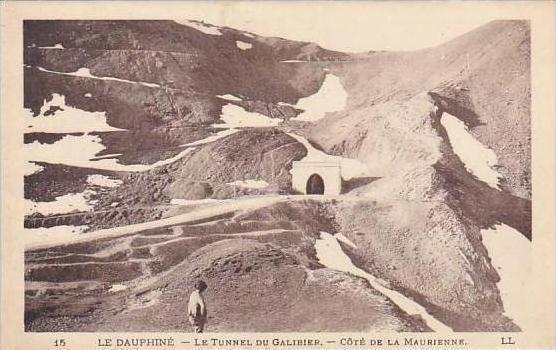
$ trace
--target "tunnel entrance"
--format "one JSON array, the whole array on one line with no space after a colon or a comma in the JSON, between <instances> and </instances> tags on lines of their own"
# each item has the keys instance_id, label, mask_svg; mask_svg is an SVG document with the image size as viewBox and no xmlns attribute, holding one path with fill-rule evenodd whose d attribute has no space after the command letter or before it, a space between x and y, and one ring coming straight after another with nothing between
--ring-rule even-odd
<instances>
[{"instance_id":1,"label":"tunnel entrance","mask_svg":"<svg viewBox=\"0 0 556 350\"><path fill-rule=\"evenodd\" d=\"M342 184L340 163L336 161L293 161L291 170L292 178L292 188L295 192L303 194L340 195L341 191L341 186Z\"/></svg>"},{"instance_id":2,"label":"tunnel entrance","mask_svg":"<svg viewBox=\"0 0 556 350\"><path fill-rule=\"evenodd\" d=\"M313 174L308 178L306 186L306 193L309 194L324 194L324 182L321 176L317 174Z\"/></svg>"}]
</instances>

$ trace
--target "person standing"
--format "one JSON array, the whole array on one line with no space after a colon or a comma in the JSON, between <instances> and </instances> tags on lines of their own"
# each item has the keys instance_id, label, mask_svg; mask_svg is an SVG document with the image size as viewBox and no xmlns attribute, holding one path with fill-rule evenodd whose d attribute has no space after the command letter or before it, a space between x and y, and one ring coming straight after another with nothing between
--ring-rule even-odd
<instances>
[{"instance_id":1,"label":"person standing","mask_svg":"<svg viewBox=\"0 0 556 350\"><path fill-rule=\"evenodd\" d=\"M207 289L207 285L204 281L200 280L195 283L195 290L191 294L189 299L188 308L188 315L189 321L193 327L194 333L202 333L204 329L204 326L207 320L207 311L206 307L202 293Z\"/></svg>"}]
</instances>

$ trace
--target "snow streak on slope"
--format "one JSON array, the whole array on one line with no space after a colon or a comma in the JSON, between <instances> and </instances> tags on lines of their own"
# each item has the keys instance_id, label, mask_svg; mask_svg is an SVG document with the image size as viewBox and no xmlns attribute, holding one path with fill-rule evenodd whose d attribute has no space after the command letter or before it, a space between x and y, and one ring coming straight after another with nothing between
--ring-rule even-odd
<instances>
[{"instance_id":1,"label":"snow streak on slope","mask_svg":"<svg viewBox=\"0 0 556 350\"><path fill-rule=\"evenodd\" d=\"M45 168L33 162L28 162L28 161L24 163L24 176L28 176L39 172L43 170Z\"/></svg>"},{"instance_id":2,"label":"snow streak on slope","mask_svg":"<svg viewBox=\"0 0 556 350\"><path fill-rule=\"evenodd\" d=\"M234 95L230 94L227 94L223 95L215 95L219 98L232 101L242 101L242 99Z\"/></svg>"},{"instance_id":3,"label":"snow streak on slope","mask_svg":"<svg viewBox=\"0 0 556 350\"><path fill-rule=\"evenodd\" d=\"M24 240L26 246L36 244L45 244L51 241L70 240L84 232L84 231L90 227L85 225L81 226L74 226L63 225L46 228L43 227L39 228L32 228L34 229L26 228L24 231Z\"/></svg>"},{"instance_id":4,"label":"snow streak on slope","mask_svg":"<svg viewBox=\"0 0 556 350\"><path fill-rule=\"evenodd\" d=\"M316 149L310 144L308 140L298 135L291 133L287 133L292 137L304 145L307 150L307 155L300 161L321 162L336 162L341 164L341 175L344 180L349 180L353 178L364 177L370 176L368 168L365 164L356 159L345 158L340 156L329 155Z\"/></svg>"},{"instance_id":5,"label":"snow streak on slope","mask_svg":"<svg viewBox=\"0 0 556 350\"><path fill-rule=\"evenodd\" d=\"M25 215L29 215L35 213L39 213L43 215L64 214L76 211L89 211L93 209L93 206L88 203L90 196L96 192L90 190L86 190L81 193L72 193L56 197L54 201L46 202L36 202L29 200L25 200Z\"/></svg>"},{"instance_id":6,"label":"snow streak on slope","mask_svg":"<svg viewBox=\"0 0 556 350\"><path fill-rule=\"evenodd\" d=\"M222 33L219 29L219 27L211 25L196 21L186 20L173 20L178 23L186 26L191 27L206 34L213 35L222 35Z\"/></svg>"},{"instance_id":7,"label":"snow streak on slope","mask_svg":"<svg viewBox=\"0 0 556 350\"><path fill-rule=\"evenodd\" d=\"M345 108L348 95L341 83L339 77L336 76L329 73L326 76L318 92L310 96L300 99L297 104L296 107L305 111L297 116L296 120L311 121L315 121L324 117L326 113L343 110Z\"/></svg>"},{"instance_id":8,"label":"snow streak on slope","mask_svg":"<svg viewBox=\"0 0 556 350\"><path fill-rule=\"evenodd\" d=\"M241 41L236 41L236 46L242 50L247 50L252 48L252 44L250 43L245 42Z\"/></svg>"},{"instance_id":9,"label":"snow streak on slope","mask_svg":"<svg viewBox=\"0 0 556 350\"><path fill-rule=\"evenodd\" d=\"M226 104L222 109L221 119L225 122L211 125L216 128L225 128L248 127L264 127L275 126L279 124L281 120L270 118L262 114L254 112L249 112L241 107L231 104Z\"/></svg>"},{"instance_id":10,"label":"snow streak on slope","mask_svg":"<svg viewBox=\"0 0 556 350\"><path fill-rule=\"evenodd\" d=\"M58 43L53 46L49 46L39 47L39 49L64 49L63 45L60 43Z\"/></svg>"},{"instance_id":11,"label":"snow streak on slope","mask_svg":"<svg viewBox=\"0 0 556 350\"><path fill-rule=\"evenodd\" d=\"M26 132L64 133L91 132L108 132L125 130L110 126L107 122L105 112L89 112L73 107L67 106L65 102L65 96L53 92L51 101L44 101L38 116L33 116L32 111L26 110L25 116Z\"/></svg>"},{"instance_id":12,"label":"snow streak on slope","mask_svg":"<svg viewBox=\"0 0 556 350\"><path fill-rule=\"evenodd\" d=\"M147 171L165 165L172 163L182 158L195 148L187 148L183 150L175 156L149 165L143 164L122 165L115 159L109 159L91 160L97 154L105 149L99 136L87 134L81 136L67 135L58 141L51 144L43 144L37 141L30 143L24 145L25 159L28 161L37 161L55 164L63 164L71 166L118 171L127 171L136 172Z\"/></svg>"},{"instance_id":13,"label":"snow streak on slope","mask_svg":"<svg viewBox=\"0 0 556 350\"><path fill-rule=\"evenodd\" d=\"M479 179L495 189L500 189L499 183L501 176L494 168L498 163L496 155L493 151L481 143L472 136L463 122L457 118L449 114L444 112L441 118L441 123L445 128L449 138L450 143L454 152L464 164L467 170Z\"/></svg>"},{"instance_id":14,"label":"snow streak on slope","mask_svg":"<svg viewBox=\"0 0 556 350\"><path fill-rule=\"evenodd\" d=\"M101 77L92 75L89 68L80 68L75 72L71 72L69 73L65 72L61 72L49 70L41 67L36 67L41 71L49 73L71 76L89 78L95 79L99 80L114 81L122 82L132 84L138 84L149 87L162 87L159 85L154 83L142 82L132 81L124 79L121 79L113 77Z\"/></svg>"},{"instance_id":15,"label":"snow streak on slope","mask_svg":"<svg viewBox=\"0 0 556 350\"><path fill-rule=\"evenodd\" d=\"M333 235L321 231L321 237L315 241L315 248L317 253L317 257L320 263L329 268L340 271L349 273L366 279L372 287L388 298L401 309L410 315L420 315L430 328L437 332L452 332L452 329L439 321L429 314L426 309L414 301L406 297L402 294L396 291L387 288L381 285L374 276L355 266L347 255L343 251L338 241Z\"/></svg>"},{"instance_id":16,"label":"snow streak on slope","mask_svg":"<svg viewBox=\"0 0 556 350\"><path fill-rule=\"evenodd\" d=\"M128 287L126 285L120 284L114 284L107 290L110 292L114 293L119 291L126 290Z\"/></svg>"},{"instance_id":17,"label":"snow streak on slope","mask_svg":"<svg viewBox=\"0 0 556 350\"><path fill-rule=\"evenodd\" d=\"M114 188L119 186L123 183L122 180L109 178L110 177L102 175L96 174L92 175L89 175L86 180L87 184L94 185L104 187Z\"/></svg>"},{"instance_id":18,"label":"snow streak on slope","mask_svg":"<svg viewBox=\"0 0 556 350\"><path fill-rule=\"evenodd\" d=\"M341 233L336 233L334 236L338 241L348 245L349 246L355 249L357 247L354 243Z\"/></svg>"},{"instance_id":19,"label":"snow streak on slope","mask_svg":"<svg viewBox=\"0 0 556 350\"><path fill-rule=\"evenodd\" d=\"M493 228L481 230L482 241L486 248L491 259L491 263L500 276L500 280L497 285L499 289L505 311L505 315L513 320L521 329L526 331L534 329L534 325L529 322L531 310L526 306L528 299L527 287L528 285L528 277L530 273L530 261L532 257L531 250L531 242L526 239L520 232L504 224L497 224Z\"/></svg>"}]
</instances>

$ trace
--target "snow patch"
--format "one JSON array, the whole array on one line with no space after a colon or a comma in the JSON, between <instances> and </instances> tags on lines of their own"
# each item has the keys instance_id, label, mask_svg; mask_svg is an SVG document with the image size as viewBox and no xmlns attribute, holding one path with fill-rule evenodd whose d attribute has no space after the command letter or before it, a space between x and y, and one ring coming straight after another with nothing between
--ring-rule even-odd
<instances>
[{"instance_id":1,"label":"snow patch","mask_svg":"<svg viewBox=\"0 0 556 350\"><path fill-rule=\"evenodd\" d=\"M92 98L92 94L90 93L86 93L85 92L84 97L88 98Z\"/></svg>"},{"instance_id":2,"label":"snow patch","mask_svg":"<svg viewBox=\"0 0 556 350\"><path fill-rule=\"evenodd\" d=\"M482 241L487 250L493 266L497 271L500 277L500 281L497 284L505 310L504 314L511 319L524 331L529 331L535 329L535 322L531 318L530 308L527 307L529 299L529 295L527 291L528 284L528 277L530 274L530 263L532 256L531 242L526 239L520 232L505 224L496 224L491 229L481 229Z\"/></svg>"},{"instance_id":3,"label":"snow patch","mask_svg":"<svg viewBox=\"0 0 556 350\"><path fill-rule=\"evenodd\" d=\"M321 264L329 268L340 271L350 273L356 276L366 279L372 287L388 298L395 304L410 315L420 315L430 328L438 332L452 332L453 330L439 321L429 314L425 308L409 298L398 292L385 287L379 282L377 278L363 270L355 266L347 255L343 251L336 237L326 232L321 232L320 238L316 240L315 246L317 258Z\"/></svg>"},{"instance_id":4,"label":"snow patch","mask_svg":"<svg viewBox=\"0 0 556 350\"><path fill-rule=\"evenodd\" d=\"M68 74L72 74L76 76L83 77L92 78L96 78L90 72L90 70L91 69L82 67L83 68L79 68L76 72L72 73L68 73Z\"/></svg>"},{"instance_id":5,"label":"snow patch","mask_svg":"<svg viewBox=\"0 0 556 350\"><path fill-rule=\"evenodd\" d=\"M92 175L89 175L86 180L87 183L93 185L112 188L120 186L123 182L122 180L116 179L112 179L107 176L96 174Z\"/></svg>"},{"instance_id":6,"label":"snow patch","mask_svg":"<svg viewBox=\"0 0 556 350\"><path fill-rule=\"evenodd\" d=\"M24 144L25 157L27 161L37 161L54 164L63 164L71 166L99 169L105 170L139 172L151 170L157 167L172 163L182 158L195 148L187 148L179 153L175 156L149 165L143 164L124 165L119 163L116 159L97 158L98 160L93 160L97 154L106 149L98 135L85 134L80 136L71 135L67 135L58 141L51 144L43 144L37 141L32 143Z\"/></svg>"},{"instance_id":7,"label":"snow patch","mask_svg":"<svg viewBox=\"0 0 556 350\"><path fill-rule=\"evenodd\" d=\"M69 76L73 76L85 78L90 78L100 80L111 81L115 81L133 84L138 84L149 87L156 87L160 88L160 85L153 83L137 81L134 81L112 77L106 76L108 77L103 77L92 75L89 68L80 68L76 71L67 73L68 72L61 72L49 70L41 67L36 66L38 70L45 72Z\"/></svg>"},{"instance_id":8,"label":"snow patch","mask_svg":"<svg viewBox=\"0 0 556 350\"><path fill-rule=\"evenodd\" d=\"M60 43L59 43L52 46L48 46L38 47L41 49L64 49L63 45Z\"/></svg>"},{"instance_id":9,"label":"snow patch","mask_svg":"<svg viewBox=\"0 0 556 350\"><path fill-rule=\"evenodd\" d=\"M309 61L295 60L284 60L280 62L287 63L294 63L303 62L307 62Z\"/></svg>"},{"instance_id":10,"label":"snow patch","mask_svg":"<svg viewBox=\"0 0 556 350\"><path fill-rule=\"evenodd\" d=\"M294 105L284 102L278 102L277 104L280 106L286 106L294 108L299 108L295 105Z\"/></svg>"},{"instance_id":11,"label":"snow patch","mask_svg":"<svg viewBox=\"0 0 556 350\"><path fill-rule=\"evenodd\" d=\"M227 94L223 95L218 95L216 96L222 99L233 101L242 101L242 99L234 95L230 94Z\"/></svg>"},{"instance_id":12,"label":"snow patch","mask_svg":"<svg viewBox=\"0 0 556 350\"><path fill-rule=\"evenodd\" d=\"M88 201L91 195L95 194L95 192L91 190L86 190L81 193L71 193L56 197L54 201L46 202L37 202L26 199L24 204L25 210L25 215L30 215L34 213L39 213L43 215L65 214L77 211L89 211L93 209L93 206L88 203Z\"/></svg>"},{"instance_id":13,"label":"snow patch","mask_svg":"<svg viewBox=\"0 0 556 350\"><path fill-rule=\"evenodd\" d=\"M73 166L90 167L95 167L102 163L101 161L97 162L92 162L88 160L105 149L99 136L86 134L81 136L73 135L66 135L61 139L51 144L43 144L38 141L31 143L24 144L25 158L29 161L40 161L48 163L69 165ZM109 161L114 163L114 160Z\"/></svg>"},{"instance_id":14,"label":"snow patch","mask_svg":"<svg viewBox=\"0 0 556 350\"><path fill-rule=\"evenodd\" d=\"M38 116L34 116L30 110L25 110L25 122L27 127L26 132L64 133L89 132L108 132L125 130L110 126L107 121L105 112L89 112L76 108L68 106L66 104L64 95L53 93L51 101L44 101Z\"/></svg>"},{"instance_id":15,"label":"snow patch","mask_svg":"<svg viewBox=\"0 0 556 350\"><path fill-rule=\"evenodd\" d=\"M270 118L262 114L254 112L249 112L241 107L231 104L226 104L222 109L221 119L225 122L221 124L213 124L212 126L216 128L226 128L249 127L266 127L278 125L281 120Z\"/></svg>"},{"instance_id":16,"label":"snow patch","mask_svg":"<svg viewBox=\"0 0 556 350\"><path fill-rule=\"evenodd\" d=\"M107 290L110 292L116 292L124 290L128 288L128 287L122 284L114 284Z\"/></svg>"},{"instance_id":17,"label":"snow patch","mask_svg":"<svg viewBox=\"0 0 556 350\"><path fill-rule=\"evenodd\" d=\"M264 188L269 186L269 185L266 181L262 180L259 180L250 179L246 180L240 180L228 183L226 184L228 185L237 186L241 187L259 189Z\"/></svg>"},{"instance_id":18,"label":"snow patch","mask_svg":"<svg viewBox=\"0 0 556 350\"><path fill-rule=\"evenodd\" d=\"M24 165L24 175L27 176L37 173L43 170L45 168L33 162L25 162Z\"/></svg>"},{"instance_id":19,"label":"snow patch","mask_svg":"<svg viewBox=\"0 0 556 350\"><path fill-rule=\"evenodd\" d=\"M297 103L295 107L304 110L304 111L295 118L296 120L309 121L315 121L324 117L326 113L343 110L345 108L348 95L341 83L339 77L331 74L326 74L325 78L318 92L310 96L300 99Z\"/></svg>"},{"instance_id":20,"label":"snow patch","mask_svg":"<svg viewBox=\"0 0 556 350\"><path fill-rule=\"evenodd\" d=\"M70 240L81 234L90 227L85 225L81 226L76 226L62 225L47 228L43 227L39 228L32 228L34 229L26 228L24 230L24 239L26 247L32 246L38 244L47 244L50 242L57 242L66 240Z\"/></svg>"},{"instance_id":21,"label":"snow patch","mask_svg":"<svg viewBox=\"0 0 556 350\"><path fill-rule=\"evenodd\" d=\"M298 135L291 133L287 133L292 137L304 145L307 150L307 155L300 161L317 162L336 162L340 163L341 169L341 175L344 180L349 180L353 178L364 177L370 176L368 167L363 163L356 159L347 158L339 156L329 155L321 151L314 148L307 139Z\"/></svg>"},{"instance_id":22,"label":"snow patch","mask_svg":"<svg viewBox=\"0 0 556 350\"><path fill-rule=\"evenodd\" d=\"M108 154L100 156L96 156L90 160L98 160L111 158L115 158L119 157L123 155L122 153L111 153L113 154Z\"/></svg>"},{"instance_id":23,"label":"snow patch","mask_svg":"<svg viewBox=\"0 0 556 350\"><path fill-rule=\"evenodd\" d=\"M219 29L219 27L203 23L203 22L187 20L173 20L178 23L186 26L191 27L206 34L213 35L222 35L222 33Z\"/></svg>"},{"instance_id":24,"label":"snow patch","mask_svg":"<svg viewBox=\"0 0 556 350\"><path fill-rule=\"evenodd\" d=\"M453 116L444 112L440 120L446 131L451 145L454 152L464 164L467 170L476 177L490 186L496 189L500 189L499 183L501 176L494 168L498 162L497 157L494 151L484 145L474 138L469 131L464 122Z\"/></svg>"},{"instance_id":25,"label":"snow patch","mask_svg":"<svg viewBox=\"0 0 556 350\"><path fill-rule=\"evenodd\" d=\"M236 41L236 46L242 50L247 50L252 48L252 44L250 43L245 42L237 40Z\"/></svg>"},{"instance_id":26,"label":"snow patch","mask_svg":"<svg viewBox=\"0 0 556 350\"><path fill-rule=\"evenodd\" d=\"M355 249L357 247L354 243L341 233L338 233L333 236L337 239L337 240L346 244L350 246Z\"/></svg>"}]
</instances>

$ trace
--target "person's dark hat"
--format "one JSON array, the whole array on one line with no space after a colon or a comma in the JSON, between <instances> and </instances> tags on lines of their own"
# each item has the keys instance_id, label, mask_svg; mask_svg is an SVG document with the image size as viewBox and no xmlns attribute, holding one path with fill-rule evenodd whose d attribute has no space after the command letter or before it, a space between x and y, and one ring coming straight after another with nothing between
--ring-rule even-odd
<instances>
[{"instance_id":1,"label":"person's dark hat","mask_svg":"<svg viewBox=\"0 0 556 350\"><path fill-rule=\"evenodd\" d=\"M208 286L207 285L203 280L198 280L195 284L195 288L201 291L202 291L206 290Z\"/></svg>"}]
</instances>

